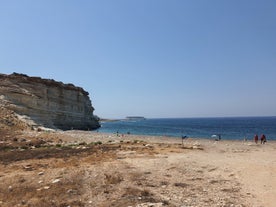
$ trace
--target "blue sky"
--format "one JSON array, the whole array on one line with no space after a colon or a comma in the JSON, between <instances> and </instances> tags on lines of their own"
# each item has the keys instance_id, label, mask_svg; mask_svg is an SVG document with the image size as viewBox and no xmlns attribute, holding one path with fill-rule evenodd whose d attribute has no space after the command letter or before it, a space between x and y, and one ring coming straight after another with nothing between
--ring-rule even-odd
<instances>
[{"instance_id":1,"label":"blue sky","mask_svg":"<svg viewBox=\"0 0 276 207\"><path fill-rule=\"evenodd\" d=\"M165 0L57 0L0 0L0 73L9 74L13 72L23 73L32 76L39 76L77 85L88 91L97 115L106 118L122 118L126 116L137 115L148 117L210 117L233 116L276 116L276 110L276 1L272 0Z\"/></svg>"}]
</instances>

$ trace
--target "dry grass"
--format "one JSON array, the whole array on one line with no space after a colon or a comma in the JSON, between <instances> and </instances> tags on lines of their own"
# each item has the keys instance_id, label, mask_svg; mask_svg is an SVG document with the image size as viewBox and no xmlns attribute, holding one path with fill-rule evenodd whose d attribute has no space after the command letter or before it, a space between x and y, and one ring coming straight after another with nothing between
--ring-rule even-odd
<instances>
[{"instance_id":1,"label":"dry grass","mask_svg":"<svg viewBox=\"0 0 276 207\"><path fill-rule=\"evenodd\" d=\"M9 149L0 149L0 206L6 207L11 206L57 206L61 207L66 206L87 206L87 204L94 206L119 206L124 203L132 204L140 196L144 201L152 200L149 191L133 188L129 188L125 189L118 186L125 181L125 175L118 172L107 169L103 171L101 169L97 170L97 174L96 179L87 175L89 167L102 165L103 163L112 161L118 159L117 150L135 150L140 153L144 153L143 145L135 143L129 144L119 143L121 144L93 145L88 145L84 148L47 146L33 149L29 148L22 150L17 148ZM115 201L107 203L100 201L96 204L91 204L91 198L99 196L104 201L110 196L116 198ZM60 180L56 183L52 183L56 179ZM154 153L149 150L149 154Z\"/></svg>"},{"instance_id":2,"label":"dry grass","mask_svg":"<svg viewBox=\"0 0 276 207\"><path fill-rule=\"evenodd\" d=\"M76 174L72 173L68 176L62 179L57 183L47 182L49 183L42 182L40 183L36 175L31 176L21 173L23 174L11 176L5 179L0 180L2 181L0 188L0 199L2 202L1 206L15 206L19 205L24 206L39 206L43 207L50 206L84 206L80 198L81 193L80 189L82 189L80 183L82 183L82 177L80 173ZM71 195L74 194L74 196Z\"/></svg>"}]
</instances>

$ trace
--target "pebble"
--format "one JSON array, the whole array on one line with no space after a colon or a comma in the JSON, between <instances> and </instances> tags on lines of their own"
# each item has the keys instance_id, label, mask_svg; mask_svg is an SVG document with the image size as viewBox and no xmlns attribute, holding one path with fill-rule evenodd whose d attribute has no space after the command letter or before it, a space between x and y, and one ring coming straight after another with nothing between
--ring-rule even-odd
<instances>
[{"instance_id":1,"label":"pebble","mask_svg":"<svg viewBox=\"0 0 276 207\"><path fill-rule=\"evenodd\" d=\"M163 205L163 203L144 203L136 205L136 207L162 207Z\"/></svg>"},{"instance_id":2,"label":"pebble","mask_svg":"<svg viewBox=\"0 0 276 207\"><path fill-rule=\"evenodd\" d=\"M56 183L60 182L60 179L56 179L52 181L52 183Z\"/></svg>"},{"instance_id":3,"label":"pebble","mask_svg":"<svg viewBox=\"0 0 276 207\"><path fill-rule=\"evenodd\" d=\"M66 193L76 195L77 194L77 190L70 189L66 191L68 192ZM90 201L89 200L89 202L90 202ZM91 200L91 202L92 202L92 201Z\"/></svg>"},{"instance_id":4,"label":"pebble","mask_svg":"<svg viewBox=\"0 0 276 207\"><path fill-rule=\"evenodd\" d=\"M32 171L33 170L31 165L27 165L23 167L25 168L24 169L28 171Z\"/></svg>"}]
</instances>

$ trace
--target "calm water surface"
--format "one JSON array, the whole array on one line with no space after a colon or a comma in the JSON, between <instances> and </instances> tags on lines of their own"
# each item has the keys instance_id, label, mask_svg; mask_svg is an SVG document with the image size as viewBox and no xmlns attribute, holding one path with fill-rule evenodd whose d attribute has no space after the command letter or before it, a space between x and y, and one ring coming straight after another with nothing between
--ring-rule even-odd
<instances>
[{"instance_id":1,"label":"calm water surface","mask_svg":"<svg viewBox=\"0 0 276 207\"><path fill-rule=\"evenodd\" d=\"M190 137L199 138L211 138L212 135L217 134L221 134L222 139L244 139L246 136L249 140L253 138L254 134L259 134L257 135L265 134L268 140L276 140L276 117L240 117L238 118L180 118L174 119L170 118L158 119L132 120L125 120L114 122L110 122L102 123L102 127L98 130L101 132L114 133L118 132L124 134L128 133L140 135L168 136L179 137L186 135Z\"/></svg>"}]
</instances>

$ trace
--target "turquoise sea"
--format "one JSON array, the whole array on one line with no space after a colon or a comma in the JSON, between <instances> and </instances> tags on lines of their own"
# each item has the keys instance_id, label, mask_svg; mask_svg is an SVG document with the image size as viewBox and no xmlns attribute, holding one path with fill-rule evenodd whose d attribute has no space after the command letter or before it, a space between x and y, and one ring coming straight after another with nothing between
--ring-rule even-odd
<instances>
[{"instance_id":1,"label":"turquoise sea","mask_svg":"<svg viewBox=\"0 0 276 207\"><path fill-rule=\"evenodd\" d=\"M235 139L242 140L246 137L248 139L253 139L254 134L262 135L260 134L265 134L268 140L276 140L276 117L239 117L235 118L231 117L232 118L170 118L156 119L134 120L124 120L113 122L108 122L102 123L102 126L99 130L99 132L115 133L118 132L124 134L130 133L131 134L143 135L164 136L168 136L177 137L186 136L194 138L211 138L212 135L217 134L221 134L222 139Z\"/></svg>"}]
</instances>

